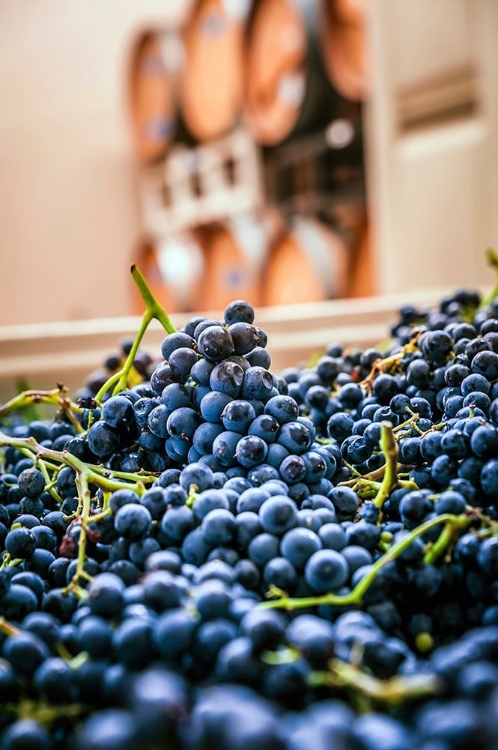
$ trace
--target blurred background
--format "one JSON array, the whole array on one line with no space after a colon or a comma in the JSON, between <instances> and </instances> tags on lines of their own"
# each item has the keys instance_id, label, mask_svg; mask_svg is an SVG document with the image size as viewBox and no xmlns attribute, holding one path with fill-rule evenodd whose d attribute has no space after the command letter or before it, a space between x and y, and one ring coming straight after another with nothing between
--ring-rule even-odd
<instances>
[{"instance_id":1,"label":"blurred background","mask_svg":"<svg viewBox=\"0 0 498 750\"><path fill-rule=\"evenodd\" d=\"M22 324L100 320L94 332L122 330L101 320L130 316L143 310L130 282L129 265L137 262L169 312L217 310L236 297L269 309L269 319L306 319L312 306L323 302L322 317L340 308L326 307L331 299L417 297L460 285L477 286L487 283L484 250L498 241L498 0L172 0L43 0L4 0L0 5L0 242L1 252L0 337L9 356L20 340L56 337L61 328L21 329ZM286 305L284 317L270 311Z\"/></svg>"}]
</instances>

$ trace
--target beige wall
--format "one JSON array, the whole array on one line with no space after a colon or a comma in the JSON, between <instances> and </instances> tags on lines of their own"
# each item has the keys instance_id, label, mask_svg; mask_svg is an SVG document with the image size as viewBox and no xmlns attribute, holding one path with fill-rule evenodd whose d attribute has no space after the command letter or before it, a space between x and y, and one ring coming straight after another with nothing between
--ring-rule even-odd
<instances>
[{"instance_id":1,"label":"beige wall","mask_svg":"<svg viewBox=\"0 0 498 750\"><path fill-rule=\"evenodd\" d=\"M174 22L187 8L190 0L1 0L0 15L0 325L126 314L129 310L128 268L139 229L135 197L134 165L127 124L125 80L127 53L134 31L144 24Z\"/></svg>"}]
</instances>

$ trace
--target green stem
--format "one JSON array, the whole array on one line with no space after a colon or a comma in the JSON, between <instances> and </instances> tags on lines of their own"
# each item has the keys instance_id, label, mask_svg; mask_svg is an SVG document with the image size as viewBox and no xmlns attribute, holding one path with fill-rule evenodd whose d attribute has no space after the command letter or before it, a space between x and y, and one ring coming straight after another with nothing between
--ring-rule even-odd
<instances>
[{"instance_id":1,"label":"green stem","mask_svg":"<svg viewBox=\"0 0 498 750\"><path fill-rule=\"evenodd\" d=\"M108 508L97 514L90 516L89 521L91 523L97 523L109 516L113 514L111 508Z\"/></svg>"},{"instance_id":2,"label":"green stem","mask_svg":"<svg viewBox=\"0 0 498 750\"><path fill-rule=\"evenodd\" d=\"M381 424L381 429L380 446L386 460L384 476L376 497L373 502L377 507L381 508L391 492L398 484L397 468L398 446L395 437L393 428L390 422L384 421Z\"/></svg>"},{"instance_id":3,"label":"green stem","mask_svg":"<svg viewBox=\"0 0 498 750\"><path fill-rule=\"evenodd\" d=\"M498 298L498 254L492 248L488 248L487 253L486 253L488 262L496 272L497 277L494 285L487 295L485 295L480 304L478 310L486 309L497 296Z\"/></svg>"},{"instance_id":4,"label":"green stem","mask_svg":"<svg viewBox=\"0 0 498 750\"><path fill-rule=\"evenodd\" d=\"M28 455L35 462L40 459L49 459L60 464L69 466L79 473L85 473L89 483L95 484L105 490L114 491L125 487L134 491L141 495L145 490L145 483L155 482L156 475L129 474L125 472L112 472L103 467L86 464L67 451L56 451L40 445L33 437L25 438L17 438L11 437L0 431L0 446L11 446L21 451L24 455Z\"/></svg>"},{"instance_id":5,"label":"green stem","mask_svg":"<svg viewBox=\"0 0 498 750\"><path fill-rule=\"evenodd\" d=\"M437 693L440 688L439 680L433 675L398 676L383 680L379 679L367 674L351 664L333 658L329 663L329 670L325 672L312 672L309 678L309 683L313 686L329 686L335 688L352 689L359 692L373 701L395 704Z\"/></svg>"},{"instance_id":6,"label":"green stem","mask_svg":"<svg viewBox=\"0 0 498 750\"><path fill-rule=\"evenodd\" d=\"M436 542L432 544L426 552L423 560L424 564L434 564L448 549L460 532L469 526L472 520L469 516L466 516L467 524L458 525L451 522L446 523Z\"/></svg>"},{"instance_id":7,"label":"green stem","mask_svg":"<svg viewBox=\"0 0 498 750\"><path fill-rule=\"evenodd\" d=\"M339 483L338 486L345 486L354 487L356 481L371 481L376 484L376 480L383 479L385 472L386 466L384 465L373 471L361 476L361 478L354 478ZM397 464L397 472L405 472L413 467L402 464Z\"/></svg>"},{"instance_id":8,"label":"green stem","mask_svg":"<svg viewBox=\"0 0 498 750\"><path fill-rule=\"evenodd\" d=\"M149 325L153 319L157 319L168 333L173 333L177 330L167 314L152 293L141 271L135 265L131 265L131 274L138 288L146 307L140 326L122 369L112 375L99 390L95 398L96 404L101 404L102 399L112 386L114 395L127 388L128 380L139 347L145 333Z\"/></svg>"},{"instance_id":9,"label":"green stem","mask_svg":"<svg viewBox=\"0 0 498 750\"><path fill-rule=\"evenodd\" d=\"M77 474L76 483L79 497L82 501L81 528L78 544L78 553L76 570L70 585L77 584L84 570L84 566L86 558L87 525L91 510L91 495L86 474L82 472Z\"/></svg>"},{"instance_id":10,"label":"green stem","mask_svg":"<svg viewBox=\"0 0 498 750\"><path fill-rule=\"evenodd\" d=\"M199 487L195 484L191 484L189 487L189 492L188 494L186 503L187 507L192 508L194 505L198 497L198 493Z\"/></svg>"},{"instance_id":11,"label":"green stem","mask_svg":"<svg viewBox=\"0 0 498 750\"><path fill-rule=\"evenodd\" d=\"M55 489L55 484L50 478L46 464L41 458L36 458L35 464L43 474L45 481L45 490L49 492L52 497L59 503L62 504L62 499L59 495Z\"/></svg>"},{"instance_id":12,"label":"green stem","mask_svg":"<svg viewBox=\"0 0 498 750\"><path fill-rule=\"evenodd\" d=\"M123 481L113 479L103 475L94 469L101 467L95 467L86 464L72 454L65 451L61 455L64 462L78 473L85 475L87 481L92 484L95 484L105 490L114 491L125 488L130 489L141 495L145 490L143 480L133 483L127 483ZM129 475L124 472L120 472L123 479L128 479ZM148 477L149 481L152 477ZM130 475L134 477L137 475Z\"/></svg>"},{"instance_id":13,"label":"green stem","mask_svg":"<svg viewBox=\"0 0 498 750\"><path fill-rule=\"evenodd\" d=\"M4 616L0 616L0 632L8 636L16 635L22 631L15 626L10 623Z\"/></svg>"},{"instance_id":14,"label":"green stem","mask_svg":"<svg viewBox=\"0 0 498 750\"><path fill-rule=\"evenodd\" d=\"M147 311L152 315L152 317L157 319L168 333L175 333L177 330L168 315L152 293L142 273L136 265L132 265L130 270L135 283L137 286L146 306Z\"/></svg>"},{"instance_id":15,"label":"green stem","mask_svg":"<svg viewBox=\"0 0 498 750\"><path fill-rule=\"evenodd\" d=\"M286 648L281 648L276 651L267 651L262 653L261 658L263 662L272 666L293 663L299 659L300 653L297 649L290 647L284 647Z\"/></svg>"},{"instance_id":16,"label":"green stem","mask_svg":"<svg viewBox=\"0 0 498 750\"><path fill-rule=\"evenodd\" d=\"M150 323L155 317L147 310L142 319L141 324L125 362L123 367L119 374L119 377L113 389L113 395L115 395L127 387L129 375L134 363L137 352L144 335Z\"/></svg>"},{"instance_id":17,"label":"green stem","mask_svg":"<svg viewBox=\"0 0 498 750\"><path fill-rule=\"evenodd\" d=\"M421 416L417 413L410 412L411 416L406 420L402 423L393 428L394 433L397 435L399 432L408 427L417 427L416 424L420 417ZM421 433L420 429L418 433Z\"/></svg>"},{"instance_id":18,"label":"green stem","mask_svg":"<svg viewBox=\"0 0 498 750\"><path fill-rule=\"evenodd\" d=\"M20 718L25 719L31 719L40 723L50 725L58 718L75 719L89 712L90 708L79 704L70 704L49 706L47 705L39 705L34 700L22 699L15 707Z\"/></svg>"},{"instance_id":19,"label":"green stem","mask_svg":"<svg viewBox=\"0 0 498 750\"><path fill-rule=\"evenodd\" d=\"M68 391L62 386L49 391L37 390L30 390L24 391L13 398L0 407L0 418L10 413L35 404L44 403L60 407L66 414L73 412L79 415L83 409L64 395ZM81 431L81 426L76 419L74 423L78 430Z\"/></svg>"},{"instance_id":20,"label":"green stem","mask_svg":"<svg viewBox=\"0 0 498 750\"><path fill-rule=\"evenodd\" d=\"M345 460L343 458L343 463L346 468L350 471L353 477L357 478L361 477L361 475L359 471L352 465Z\"/></svg>"},{"instance_id":21,"label":"green stem","mask_svg":"<svg viewBox=\"0 0 498 750\"><path fill-rule=\"evenodd\" d=\"M257 605L259 608L270 609L282 608L288 610L318 606L323 604L338 605L347 605L360 603L363 596L374 582L380 572L386 565L399 557L411 544L414 540L440 524L451 523L458 527L465 528L473 521L468 515L442 514L423 523L411 531L396 543L374 563L369 571L348 594L342 595L331 593L313 597L291 598L284 596L277 600L263 602Z\"/></svg>"},{"instance_id":22,"label":"green stem","mask_svg":"<svg viewBox=\"0 0 498 750\"><path fill-rule=\"evenodd\" d=\"M97 404L101 404L102 399L106 392L114 385L118 382L122 374L123 370L119 370L119 371L110 376L110 377L101 387L97 393L94 399Z\"/></svg>"},{"instance_id":23,"label":"green stem","mask_svg":"<svg viewBox=\"0 0 498 750\"><path fill-rule=\"evenodd\" d=\"M63 465L71 467L75 471L79 505L75 517L80 517L81 530L78 542L78 551L76 572L65 592L70 591L79 598L85 598L87 593L79 584L80 578L89 579L84 570L86 555L87 530L89 523L97 522L112 513L107 507L109 493L125 487L134 491L140 496L145 492L145 483L153 482L157 476L108 471L105 467L88 465L67 451L61 452L46 448L38 443L34 438L13 438L0 431L0 446L11 446L28 456L41 467L49 492L53 481L48 472L47 465L54 466L56 474ZM92 501L90 485L97 485L106 492L105 506L100 513L92 516ZM4 555L1 567L19 564L20 560L11 561L9 555Z\"/></svg>"},{"instance_id":24,"label":"green stem","mask_svg":"<svg viewBox=\"0 0 498 750\"><path fill-rule=\"evenodd\" d=\"M8 567L15 567L21 564L21 563L25 561L21 558L16 558L12 559L11 555L8 553L4 553L0 567L0 571ZM19 524L15 524L11 526L11 530L15 528L19 528L22 526Z\"/></svg>"},{"instance_id":25,"label":"green stem","mask_svg":"<svg viewBox=\"0 0 498 750\"><path fill-rule=\"evenodd\" d=\"M131 473L106 469L105 467L91 464L87 464L88 467L93 473L98 475L105 479L124 479L128 481L135 481L139 483L153 483L157 478L157 474L154 475L140 472L136 473Z\"/></svg>"}]
</instances>

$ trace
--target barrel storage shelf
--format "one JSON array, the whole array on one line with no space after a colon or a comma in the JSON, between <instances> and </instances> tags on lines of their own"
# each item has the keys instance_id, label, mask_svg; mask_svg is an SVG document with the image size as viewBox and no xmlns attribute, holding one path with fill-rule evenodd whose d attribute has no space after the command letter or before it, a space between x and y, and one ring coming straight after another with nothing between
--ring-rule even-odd
<instances>
[{"instance_id":1,"label":"barrel storage shelf","mask_svg":"<svg viewBox=\"0 0 498 750\"><path fill-rule=\"evenodd\" d=\"M341 34L362 28L365 10L358 0L194 0L178 29L146 30L138 34L130 61L130 105L136 152L142 236L136 239L134 258L168 309L199 311L242 296L256 306L317 301L348 296L352 256L357 254L357 234L365 213L365 186L361 106L358 87L348 101L340 90L326 50L328 27L338 27ZM345 211L356 217L356 227L346 227L339 215ZM356 68L355 59L339 63ZM363 292L372 295L375 290L371 283ZM352 51L346 44L346 59Z\"/></svg>"},{"instance_id":2,"label":"barrel storage shelf","mask_svg":"<svg viewBox=\"0 0 498 750\"><path fill-rule=\"evenodd\" d=\"M122 340L133 338L140 325L140 317L124 317L29 325L0 327L0 403L16 394L20 382L31 388L50 389L61 381L74 393L93 369L100 368L108 355L117 350ZM332 341L352 347L374 346L385 339L390 326L396 319L399 308L406 303L406 294L359 299L341 300L256 309L256 322L267 332L273 372L278 373L286 367L306 362ZM410 294L410 303L423 308L434 304L450 292L448 287ZM164 337L164 330L154 321L145 335L143 347L154 356L160 354L160 344ZM181 327L191 316L182 313L171 316L176 326ZM216 319L222 313L218 311L205 311L206 316Z\"/></svg>"},{"instance_id":3,"label":"barrel storage shelf","mask_svg":"<svg viewBox=\"0 0 498 750\"><path fill-rule=\"evenodd\" d=\"M238 128L215 142L189 147L182 143L173 145L168 159L142 169L139 176L140 205L144 230L158 237L168 237L190 229L196 225L203 224L257 211L263 203L261 165L257 146L244 128Z\"/></svg>"}]
</instances>

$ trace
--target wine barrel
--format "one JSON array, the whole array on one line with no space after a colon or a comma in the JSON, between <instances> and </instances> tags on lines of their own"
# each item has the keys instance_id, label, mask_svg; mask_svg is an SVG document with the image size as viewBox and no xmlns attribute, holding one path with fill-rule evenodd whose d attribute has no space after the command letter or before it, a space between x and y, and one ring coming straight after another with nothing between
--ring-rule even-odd
<instances>
[{"instance_id":1,"label":"wine barrel","mask_svg":"<svg viewBox=\"0 0 498 750\"><path fill-rule=\"evenodd\" d=\"M364 221L360 226L352 250L352 258L348 286L347 297L366 297L375 295L377 293L375 275L374 255L372 243L372 234L370 225L368 221Z\"/></svg>"},{"instance_id":2,"label":"wine barrel","mask_svg":"<svg viewBox=\"0 0 498 750\"><path fill-rule=\"evenodd\" d=\"M320 16L319 4L313 0L256 0L248 23L246 49L246 82L244 106L244 115L248 127L258 142L267 146L274 146L293 134L302 133L329 121L334 108L336 98L325 73L320 55L319 42Z\"/></svg>"},{"instance_id":3,"label":"wine barrel","mask_svg":"<svg viewBox=\"0 0 498 750\"><path fill-rule=\"evenodd\" d=\"M203 241L206 263L203 286L203 298L204 308L210 310L223 309L232 299L244 299L256 306L261 304L261 274L268 250L270 232L265 220L252 216L241 216L222 223L203 229Z\"/></svg>"},{"instance_id":4,"label":"wine barrel","mask_svg":"<svg viewBox=\"0 0 498 750\"><path fill-rule=\"evenodd\" d=\"M182 31L184 59L181 76L180 101L183 123L187 131L197 140L206 141L220 137L229 131L238 118L241 106L243 90L243 52L245 9L246 3L242 0L197 0Z\"/></svg>"},{"instance_id":5,"label":"wine barrel","mask_svg":"<svg viewBox=\"0 0 498 750\"><path fill-rule=\"evenodd\" d=\"M363 25L365 21L366 9L366 0L335 0L336 13L341 22L348 24L356 24Z\"/></svg>"},{"instance_id":6,"label":"wine barrel","mask_svg":"<svg viewBox=\"0 0 498 750\"><path fill-rule=\"evenodd\" d=\"M205 267L204 249L195 232L165 239L147 239L141 242L136 254L137 264L144 275L153 293L167 312L185 312L201 309L199 298L202 290ZM143 312L143 302L135 287L134 307L137 313Z\"/></svg>"},{"instance_id":7,"label":"wine barrel","mask_svg":"<svg viewBox=\"0 0 498 750\"><path fill-rule=\"evenodd\" d=\"M135 150L140 161L147 163L156 161L165 154L174 136L175 122L174 82L172 72L168 70L167 51L171 52L175 44L170 34L158 32L147 32L139 35L132 50L129 77L129 102Z\"/></svg>"},{"instance_id":8,"label":"wine barrel","mask_svg":"<svg viewBox=\"0 0 498 750\"><path fill-rule=\"evenodd\" d=\"M269 306L285 304L295 304L325 300L345 296L347 280L348 251L340 236L325 224L317 220L299 217L293 221L289 229L273 244L264 276L264 285L263 304Z\"/></svg>"},{"instance_id":9,"label":"wine barrel","mask_svg":"<svg viewBox=\"0 0 498 750\"><path fill-rule=\"evenodd\" d=\"M365 20L365 10L364 3L359 0L324 0L323 15L324 22L322 39L323 55L330 80L335 88L347 99L356 100L361 100L365 98L367 91L366 59Z\"/></svg>"}]
</instances>

